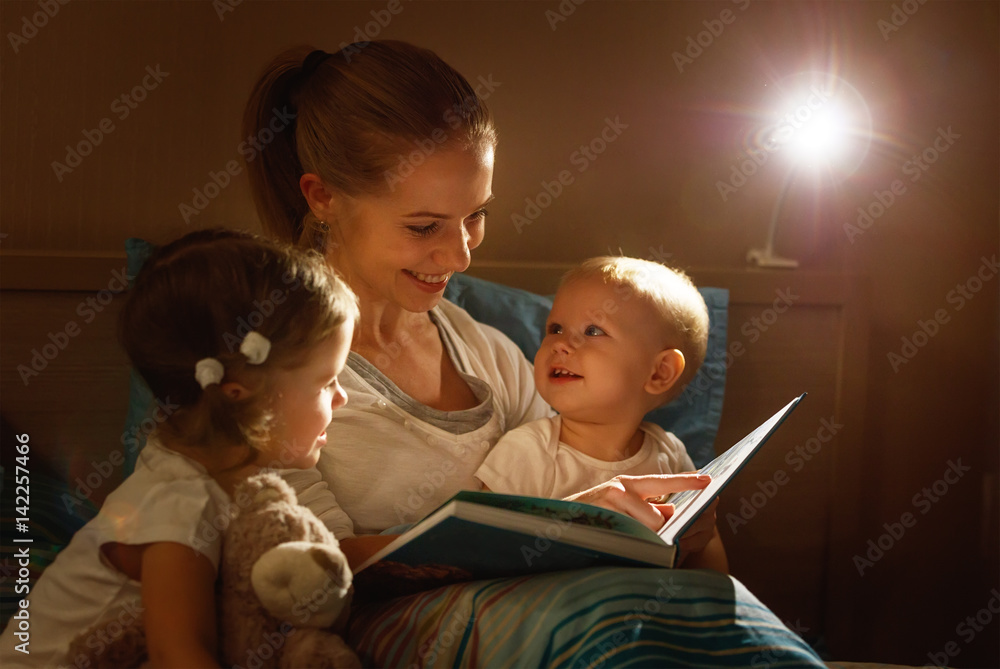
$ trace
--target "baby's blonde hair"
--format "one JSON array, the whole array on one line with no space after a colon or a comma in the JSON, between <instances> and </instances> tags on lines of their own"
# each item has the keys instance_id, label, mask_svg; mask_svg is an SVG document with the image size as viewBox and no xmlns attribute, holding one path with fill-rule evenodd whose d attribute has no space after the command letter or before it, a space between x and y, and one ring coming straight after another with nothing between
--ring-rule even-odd
<instances>
[{"instance_id":1,"label":"baby's blonde hair","mask_svg":"<svg viewBox=\"0 0 1000 669\"><path fill-rule=\"evenodd\" d=\"M680 378L664 399L664 403L675 398L694 377L706 356L709 327L708 311L703 298L691 279L682 271L653 261L621 256L601 256L589 259L563 276L559 287L581 279L599 278L606 284L620 289L622 301L636 297L654 309L664 331L664 348L676 348L684 354L685 368Z\"/></svg>"}]
</instances>

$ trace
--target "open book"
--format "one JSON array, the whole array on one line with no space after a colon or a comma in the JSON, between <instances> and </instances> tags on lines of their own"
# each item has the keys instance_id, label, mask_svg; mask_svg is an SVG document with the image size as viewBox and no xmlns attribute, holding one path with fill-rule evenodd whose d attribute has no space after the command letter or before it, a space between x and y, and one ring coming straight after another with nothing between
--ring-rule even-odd
<instances>
[{"instance_id":1,"label":"open book","mask_svg":"<svg viewBox=\"0 0 1000 669\"><path fill-rule=\"evenodd\" d=\"M454 582L601 566L631 566L674 567L678 555L676 542L806 395L802 394L752 432L699 471L714 477L705 489L676 492L664 501L675 506L674 513L657 533L624 514L578 502L462 490L356 569L354 582L360 594L373 597L396 596Z\"/></svg>"}]
</instances>

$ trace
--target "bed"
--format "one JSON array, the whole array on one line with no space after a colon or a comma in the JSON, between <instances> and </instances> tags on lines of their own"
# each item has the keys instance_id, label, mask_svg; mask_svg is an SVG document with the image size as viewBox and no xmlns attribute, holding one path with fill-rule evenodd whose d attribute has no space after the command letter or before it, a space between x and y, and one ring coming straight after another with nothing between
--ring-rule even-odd
<instances>
[{"instance_id":1,"label":"bed","mask_svg":"<svg viewBox=\"0 0 1000 669\"><path fill-rule=\"evenodd\" d=\"M751 349L745 325L754 321L746 313L761 314L761 305L771 305L780 293L783 278L763 273L748 278L737 273L693 273L700 285L710 282L724 287L704 292L712 312L712 352L701 374L706 378L695 380L689 387L694 396L682 397L659 418L680 434L691 447L693 457L699 465L712 457L714 447L733 442L765 416L773 412L770 400L784 398L787 390L810 390L825 405L833 398L832 407L842 415L853 406L863 406L863 396L844 397L857 380L838 365L834 365L834 383L829 383L829 369L816 370L799 367L797 371L811 382L817 377L826 383L818 391L814 388L790 387L780 374L788 375L791 368L780 369L771 378L774 388L752 377L754 358L769 355L773 347L789 354L789 336L794 341L799 332L816 333L831 330L834 337L813 339L813 344L830 346L836 363L844 355L859 352L847 340L844 333L864 334L859 325L863 293L855 282L832 283L824 277L798 278L793 291L803 318L789 317L782 326L771 323L773 342L767 344L763 331L750 329L764 344ZM130 402L124 401L124 388L127 384L128 371L108 334L112 329L116 303L112 304L98 322L100 330L93 329L84 333L96 349L90 349L88 357L101 363L114 359L112 381L105 385L119 389L116 398L108 404L119 409L119 418L129 412L129 422L117 443L105 448L103 460L92 458L93 450L82 459L74 457L64 464L57 459L69 450L57 444L44 448L33 480L33 509L32 530L39 539L32 554L32 577L36 576L79 526L96 511L100 494L80 494L80 482L86 487L91 474L107 462L118 468L113 453L122 453L120 471L125 472L143 433L143 408L135 396ZM478 272L488 282L469 277L456 278L449 288L451 298L464 305L476 316L487 322L499 316L515 322L497 323L530 355L532 345L537 346L539 319L544 320L547 302L544 293L551 293L562 268L557 266L522 266L486 263ZM381 662L387 658L423 657L433 645L428 639L437 639L440 647L450 626L458 626L457 610L477 610L463 604L489 598L490 589L453 593L450 600L415 612L402 602L392 624L403 629L408 615L418 616L425 631L438 630L431 636L397 634L388 636L380 626L365 626L360 635L377 633L379 640L393 639L391 648L378 650L386 655L370 656L371 660ZM750 568L748 583L793 628L822 652L831 639L850 638L838 635L850 627L846 620L828 617L837 608L833 598L821 597L820 615L804 614L794 618L784 615L781 602L803 599L800 584L807 581L816 592L815 576L790 570L796 592L790 598L782 586L757 578L757 573L769 571L767 565L756 570ZM767 533L774 528L773 523L755 522L752 531L726 538L736 573L740 574L741 565L751 565L755 541L773 541L779 550L781 537ZM565 654L574 642L567 642L555 656L572 664L592 659L608 661L605 654ZM80 372L75 369L59 369L54 365L46 377L48 389L52 389ZM820 551L836 550L839 529L835 523L828 527ZM3 580L4 620L11 613L14 579ZM848 449L840 449L837 460L841 477L851 470L852 456ZM93 489L114 487L114 475L97 482ZM79 302L79 294L59 296L65 305L71 306ZM594 648L614 642L616 632L612 631L607 639L596 639ZM816 542L806 535L802 542L808 551L816 552ZM471 639L449 646L467 653ZM96 417L108 421L108 409L91 418L89 424L93 428ZM134 263L142 255L133 244L129 254ZM742 336L747 352L741 353L733 345ZM820 476L826 486L836 482L836 476ZM806 485L817 474L807 471L801 480ZM468 656L457 655L451 658L461 664L468 664ZM508 283L533 288L535 292L513 289ZM435 648L435 661L446 656L443 648ZM740 322L738 338L727 324ZM15 296L27 304L33 301L28 293ZM846 427L837 444L843 443L852 431ZM107 259L105 266L121 265L122 259ZM513 613L496 610L488 615L509 616ZM42 459L52 461L53 467L40 468ZM821 625L814 621L826 617L832 624ZM809 501L819 509L827 500ZM5 430L21 430L19 425L5 425ZM825 593L830 584L819 584L819 591ZM593 621L583 620L586 629L593 628ZM720 421L725 397L726 419ZM10 374L11 364L4 363L5 374ZM829 405L816 412L817 417L829 409ZM780 330L791 325L792 335ZM633 606L647 605L648 597ZM731 295L737 295L736 304L731 303ZM800 434L808 435L813 428L808 428ZM12 489L4 485L4 496ZM766 585L761 589L754 579ZM720 511L720 523L726 512Z\"/></svg>"}]
</instances>

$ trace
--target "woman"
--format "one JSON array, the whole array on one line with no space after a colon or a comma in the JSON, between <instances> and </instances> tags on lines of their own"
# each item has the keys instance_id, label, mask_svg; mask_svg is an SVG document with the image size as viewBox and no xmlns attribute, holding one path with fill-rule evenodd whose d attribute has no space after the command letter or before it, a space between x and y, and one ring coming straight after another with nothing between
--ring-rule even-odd
<instances>
[{"instance_id":1,"label":"woman","mask_svg":"<svg viewBox=\"0 0 1000 669\"><path fill-rule=\"evenodd\" d=\"M279 110L295 110L293 131L279 134L248 166L255 203L267 230L274 236L322 250L359 296L361 315L342 382L350 398L328 430L328 442L317 470L290 479L307 505L335 532L354 566L393 538L373 534L420 518L462 488L477 487L472 475L502 432L551 412L534 390L531 367L511 341L441 298L450 275L468 268L471 250L481 244L491 191L496 134L489 111L467 81L430 51L396 41L350 45L335 55L303 48L283 54L267 67L251 95L244 118L244 132L256 135ZM488 664L516 662L537 665L640 661L660 665L702 660L722 633L741 643L749 618L736 608L749 605L805 666L816 660L806 647L735 581L705 572L606 569L446 588L361 610L352 620L351 635L365 664L427 663ZM654 529L663 524L663 511L645 498L699 485L690 476L619 478L575 497L628 513ZM496 637L505 614L529 621L533 634L519 641ZM714 531L714 517L709 513L682 541L684 551L704 546ZM470 605L485 589L500 588L502 607ZM445 621L457 621L462 641L443 645ZM545 591L560 610L545 612L533 605ZM584 621L580 632L559 637L568 619ZM745 665L751 654L728 653L724 661ZM603 621L600 633L581 612L584 608ZM710 600L727 602L714 612ZM677 624L678 616L700 629ZM685 604L674 591L686 592Z\"/></svg>"}]
</instances>

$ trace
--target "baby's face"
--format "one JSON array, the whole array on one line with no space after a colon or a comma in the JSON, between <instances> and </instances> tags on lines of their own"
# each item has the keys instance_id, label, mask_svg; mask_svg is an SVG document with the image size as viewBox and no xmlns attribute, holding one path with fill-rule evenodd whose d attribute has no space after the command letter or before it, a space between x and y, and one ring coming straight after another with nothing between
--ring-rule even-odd
<instances>
[{"instance_id":1,"label":"baby's face","mask_svg":"<svg viewBox=\"0 0 1000 669\"><path fill-rule=\"evenodd\" d=\"M587 278L566 283L558 292L546 324L546 335L534 360L535 384L544 399L564 416L601 423L617 422L636 413L643 415L650 398L643 385L654 374L658 354L666 348L662 329L651 307L627 289L604 284L600 278Z\"/></svg>"}]
</instances>

